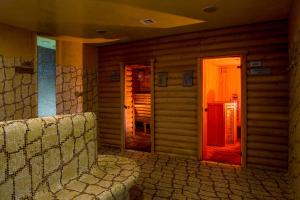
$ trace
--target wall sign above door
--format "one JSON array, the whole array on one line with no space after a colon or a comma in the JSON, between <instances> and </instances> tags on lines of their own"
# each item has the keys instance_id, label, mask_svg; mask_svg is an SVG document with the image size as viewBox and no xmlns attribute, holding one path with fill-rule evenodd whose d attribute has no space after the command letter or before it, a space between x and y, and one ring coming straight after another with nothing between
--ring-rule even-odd
<instances>
[{"instance_id":1,"label":"wall sign above door","mask_svg":"<svg viewBox=\"0 0 300 200\"><path fill-rule=\"evenodd\" d=\"M248 66L251 68L256 67L262 67L263 65L262 61L258 60L254 61L252 61L248 62Z\"/></svg>"}]
</instances>

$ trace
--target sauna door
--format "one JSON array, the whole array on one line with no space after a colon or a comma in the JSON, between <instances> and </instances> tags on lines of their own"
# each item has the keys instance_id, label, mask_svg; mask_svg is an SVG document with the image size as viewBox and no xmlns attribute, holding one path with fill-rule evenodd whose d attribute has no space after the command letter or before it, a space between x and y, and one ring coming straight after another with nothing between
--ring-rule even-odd
<instances>
[{"instance_id":1,"label":"sauna door","mask_svg":"<svg viewBox=\"0 0 300 200\"><path fill-rule=\"evenodd\" d=\"M130 67L126 67L125 70L125 85L124 92L125 100L124 104L125 114L125 128L126 134L127 136L131 136L135 135L134 111L133 101L133 97L132 78L132 70Z\"/></svg>"}]
</instances>

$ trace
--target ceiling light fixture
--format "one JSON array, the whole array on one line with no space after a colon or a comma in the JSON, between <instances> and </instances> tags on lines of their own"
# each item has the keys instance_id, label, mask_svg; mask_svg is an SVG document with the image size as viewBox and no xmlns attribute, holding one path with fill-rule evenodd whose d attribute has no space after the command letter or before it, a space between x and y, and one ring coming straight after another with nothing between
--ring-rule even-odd
<instances>
[{"instance_id":1,"label":"ceiling light fixture","mask_svg":"<svg viewBox=\"0 0 300 200\"><path fill-rule=\"evenodd\" d=\"M156 23L156 21L152 19L149 18L141 20L141 23L145 25L151 25Z\"/></svg>"},{"instance_id":2,"label":"ceiling light fixture","mask_svg":"<svg viewBox=\"0 0 300 200\"><path fill-rule=\"evenodd\" d=\"M217 7L214 5L209 5L203 8L204 13L205 12L208 13L212 13L217 11Z\"/></svg>"}]
</instances>

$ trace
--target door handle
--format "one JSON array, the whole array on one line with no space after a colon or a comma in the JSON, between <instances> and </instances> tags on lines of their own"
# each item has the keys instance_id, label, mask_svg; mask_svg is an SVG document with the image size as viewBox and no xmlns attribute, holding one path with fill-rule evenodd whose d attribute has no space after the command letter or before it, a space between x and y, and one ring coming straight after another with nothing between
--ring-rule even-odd
<instances>
[{"instance_id":1,"label":"door handle","mask_svg":"<svg viewBox=\"0 0 300 200\"><path fill-rule=\"evenodd\" d=\"M204 111L207 112L208 112L208 108L204 108Z\"/></svg>"}]
</instances>

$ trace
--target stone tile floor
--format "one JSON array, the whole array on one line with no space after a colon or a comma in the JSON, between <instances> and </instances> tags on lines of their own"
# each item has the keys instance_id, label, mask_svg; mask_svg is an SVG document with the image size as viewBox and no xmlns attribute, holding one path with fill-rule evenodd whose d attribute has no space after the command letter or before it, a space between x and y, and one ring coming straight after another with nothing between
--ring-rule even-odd
<instances>
[{"instance_id":1,"label":"stone tile floor","mask_svg":"<svg viewBox=\"0 0 300 200\"><path fill-rule=\"evenodd\" d=\"M131 191L131 200L148 199L157 199L161 200L168 199L176 199L180 200L189 199L261 199L275 199L280 200L285 199L289 199L288 192L288 181L287 174L282 172L273 172L261 170L256 170L252 169L242 170L237 166L221 164L200 162L193 160L163 155L151 155L153 154L134 151L126 151L123 156L130 158L136 161L141 168L141 173L137 184ZM103 148L99 150L101 154L121 154L119 150L108 148Z\"/></svg>"}]
</instances>

